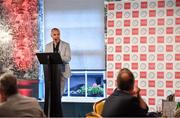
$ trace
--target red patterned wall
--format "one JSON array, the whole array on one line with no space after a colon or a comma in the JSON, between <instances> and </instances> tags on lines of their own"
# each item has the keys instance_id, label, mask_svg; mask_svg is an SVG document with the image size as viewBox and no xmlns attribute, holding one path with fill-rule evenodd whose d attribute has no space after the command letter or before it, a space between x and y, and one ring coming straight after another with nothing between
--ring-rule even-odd
<instances>
[{"instance_id":1,"label":"red patterned wall","mask_svg":"<svg viewBox=\"0 0 180 118\"><path fill-rule=\"evenodd\" d=\"M0 15L1 17L1 24L0 31L2 32L0 35L0 44L2 55L0 58L1 63L3 63L5 67L14 71L20 79L37 79L37 65L35 59L35 50L37 50L38 40L38 1L36 0L3 0L5 1L1 1L0 5L1 11Z\"/></svg>"}]
</instances>

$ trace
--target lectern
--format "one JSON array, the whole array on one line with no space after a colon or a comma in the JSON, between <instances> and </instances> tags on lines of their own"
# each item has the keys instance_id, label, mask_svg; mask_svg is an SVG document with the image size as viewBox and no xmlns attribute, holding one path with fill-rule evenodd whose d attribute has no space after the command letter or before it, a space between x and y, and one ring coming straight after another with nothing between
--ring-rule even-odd
<instances>
[{"instance_id":1,"label":"lectern","mask_svg":"<svg viewBox=\"0 0 180 118\"><path fill-rule=\"evenodd\" d=\"M44 68L45 84L45 96L44 111L47 117L61 117L63 116L61 104L61 93L60 74L60 70L58 65L63 63L61 58L59 54L60 53L36 53L37 56L40 63L41 65L42 63Z\"/></svg>"}]
</instances>

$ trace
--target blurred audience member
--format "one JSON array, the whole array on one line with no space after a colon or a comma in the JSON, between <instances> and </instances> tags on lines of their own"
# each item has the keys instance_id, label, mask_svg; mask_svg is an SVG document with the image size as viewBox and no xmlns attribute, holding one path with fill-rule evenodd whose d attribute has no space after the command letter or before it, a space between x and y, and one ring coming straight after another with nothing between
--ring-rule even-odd
<instances>
[{"instance_id":1,"label":"blurred audience member","mask_svg":"<svg viewBox=\"0 0 180 118\"><path fill-rule=\"evenodd\" d=\"M44 113L41 108L37 100L34 98L23 96L18 93L17 83L17 79L16 78L13 74L9 73L4 73L0 78L0 117L45 117Z\"/></svg>"},{"instance_id":2,"label":"blurred audience member","mask_svg":"<svg viewBox=\"0 0 180 118\"><path fill-rule=\"evenodd\" d=\"M106 99L103 110L102 115L104 117L133 117L131 116L138 117L145 117L148 111L148 107L147 105L141 97L139 93L140 93L140 89L138 87L134 87L135 77L134 79L133 73L129 70L125 68L123 69L121 69L117 77L117 87L111 95Z\"/></svg>"}]
</instances>

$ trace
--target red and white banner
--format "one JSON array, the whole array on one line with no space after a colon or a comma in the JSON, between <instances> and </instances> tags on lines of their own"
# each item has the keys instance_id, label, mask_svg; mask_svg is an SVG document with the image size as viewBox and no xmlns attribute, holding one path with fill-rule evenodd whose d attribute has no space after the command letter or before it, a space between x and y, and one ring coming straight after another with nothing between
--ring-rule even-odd
<instances>
[{"instance_id":1,"label":"red and white banner","mask_svg":"<svg viewBox=\"0 0 180 118\"><path fill-rule=\"evenodd\" d=\"M180 99L180 34L180 0L153 0L149 1L145 0L136 0L132 1L122 0L124 1L108 2L107 5L107 69L107 94L110 95L115 87L115 82L118 71L122 68L126 67L133 71L134 75L136 79L136 82L141 89L141 94L149 106L151 111L156 111L157 106L161 105L161 100L166 98L169 94L176 93L176 100Z\"/></svg>"}]
</instances>

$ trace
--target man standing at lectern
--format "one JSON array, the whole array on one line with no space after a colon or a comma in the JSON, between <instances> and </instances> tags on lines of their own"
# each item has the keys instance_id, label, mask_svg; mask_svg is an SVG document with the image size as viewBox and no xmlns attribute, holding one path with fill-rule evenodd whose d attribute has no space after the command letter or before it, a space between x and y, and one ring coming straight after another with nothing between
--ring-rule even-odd
<instances>
[{"instance_id":1,"label":"man standing at lectern","mask_svg":"<svg viewBox=\"0 0 180 118\"><path fill-rule=\"evenodd\" d=\"M58 28L55 28L51 29L51 36L53 40L52 42L48 43L45 47L45 52L50 52L59 53L62 59L63 63L64 64L60 64L59 67L60 71L56 74L60 74L60 78L61 90L61 96L63 95L64 91L65 83L65 79L69 78L71 74L69 63L71 59L71 54L70 45L66 42L62 41L60 37L60 30Z\"/></svg>"}]
</instances>

